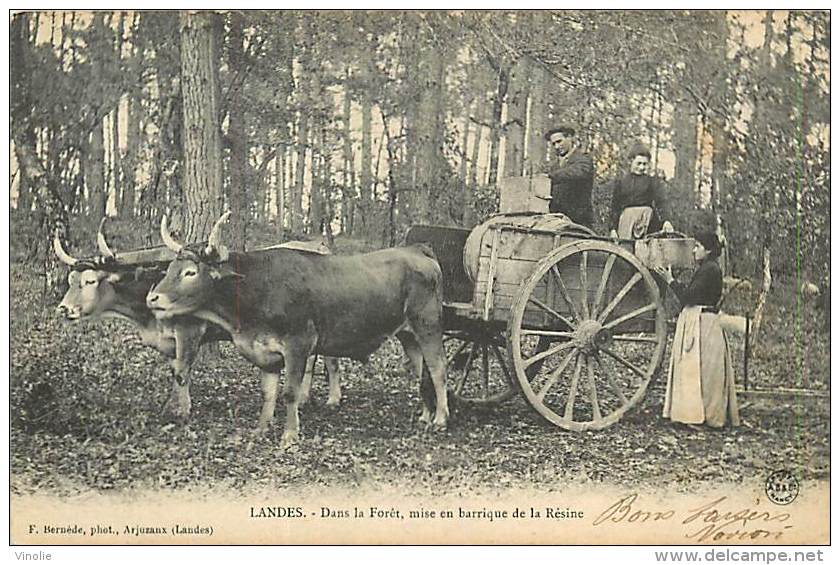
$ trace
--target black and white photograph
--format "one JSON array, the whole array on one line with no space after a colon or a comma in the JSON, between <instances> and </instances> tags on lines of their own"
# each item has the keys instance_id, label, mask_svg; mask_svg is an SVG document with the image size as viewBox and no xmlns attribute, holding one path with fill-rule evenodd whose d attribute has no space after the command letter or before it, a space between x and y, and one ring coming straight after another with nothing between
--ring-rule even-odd
<instances>
[{"instance_id":1,"label":"black and white photograph","mask_svg":"<svg viewBox=\"0 0 840 565\"><path fill-rule=\"evenodd\" d=\"M9 440L10 544L14 546L233 545L505 545L670 546L687 551L715 546L817 546L830 544L830 12L826 10L12 10L9 14Z\"/></svg>"}]
</instances>

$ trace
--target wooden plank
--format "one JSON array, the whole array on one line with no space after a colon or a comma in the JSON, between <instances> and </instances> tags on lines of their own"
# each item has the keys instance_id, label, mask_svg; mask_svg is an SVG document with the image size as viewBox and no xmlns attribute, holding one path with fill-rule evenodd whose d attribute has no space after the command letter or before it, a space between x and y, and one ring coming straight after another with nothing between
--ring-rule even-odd
<instances>
[{"instance_id":1,"label":"wooden plank","mask_svg":"<svg viewBox=\"0 0 840 565\"><path fill-rule=\"evenodd\" d=\"M490 313L493 302L493 284L495 276L495 272L498 261L498 254L500 230L493 230L492 247L488 272L488 279L485 288L484 304L482 317L485 321L490 319Z\"/></svg>"},{"instance_id":2,"label":"wooden plank","mask_svg":"<svg viewBox=\"0 0 840 565\"><path fill-rule=\"evenodd\" d=\"M752 389L745 390L740 386L736 386L735 389L737 394L745 396L781 398L791 399L806 398L830 398L830 391L815 390L798 388L787 388L781 387L773 389Z\"/></svg>"}]
</instances>

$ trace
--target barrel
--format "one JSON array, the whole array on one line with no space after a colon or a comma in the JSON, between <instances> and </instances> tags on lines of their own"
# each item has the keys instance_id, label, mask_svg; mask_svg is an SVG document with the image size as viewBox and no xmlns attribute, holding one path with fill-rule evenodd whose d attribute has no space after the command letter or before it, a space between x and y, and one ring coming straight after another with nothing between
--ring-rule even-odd
<instances>
[{"instance_id":1,"label":"barrel","mask_svg":"<svg viewBox=\"0 0 840 565\"><path fill-rule=\"evenodd\" d=\"M493 216L473 229L466 240L463 257L464 267L471 280L475 282L477 280L480 257L489 255L492 247L492 227L505 226L551 232L558 234L571 231L577 233L583 237L595 235L589 228L572 222L566 215L558 213L544 214L522 213L508 213Z\"/></svg>"}]
</instances>

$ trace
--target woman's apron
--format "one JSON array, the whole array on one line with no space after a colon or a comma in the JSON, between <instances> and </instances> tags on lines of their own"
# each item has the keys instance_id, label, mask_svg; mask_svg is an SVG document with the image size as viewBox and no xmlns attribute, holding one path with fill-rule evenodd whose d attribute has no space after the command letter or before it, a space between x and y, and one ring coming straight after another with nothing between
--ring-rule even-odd
<instances>
[{"instance_id":1,"label":"woman's apron","mask_svg":"<svg viewBox=\"0 0 840 565\"><path fill-rule=\"evenodd\" d=\"M649 206L632 206L624 209L619 218L617 233L618 237L624 239L641 239L647 232L652 217L653 209Z\"/></svg>"},{"instance_id":2,"label":"woman's apron","mask_svg":"<svg viewBox=\"0 0 840 565\"><path fill-rule=\"evenodd\" d=\"M668 372L663 416L677 422L696 424L705 423L713 427L723 427L728 420L734 427L740 424L735 391L734 374L727 343L716 313L703 311L703 306L689 306L682 310L677 323Z\"/></svg>"}]
</instances>

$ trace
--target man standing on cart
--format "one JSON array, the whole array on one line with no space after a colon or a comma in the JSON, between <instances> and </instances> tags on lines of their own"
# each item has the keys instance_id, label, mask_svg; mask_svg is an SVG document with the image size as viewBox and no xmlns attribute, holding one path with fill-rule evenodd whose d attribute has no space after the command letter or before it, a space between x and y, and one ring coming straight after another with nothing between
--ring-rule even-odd
<instances>
[{"instance_id":1,"label":"man standing on cart","mask_svg":"<svg viewBox=\"0 0 840 565\"><path fill-rule=\"evenodd\" d=\"M551 197L549 208L550 213L564 213L574 222L591 228L593 224L592 194L594 174L594 169L592 157L581 149L574 127L568 124L559 124L546 132L545 138L551 145L551 158L546 171L551 180Z\"/></svg>"}]
</instances>

